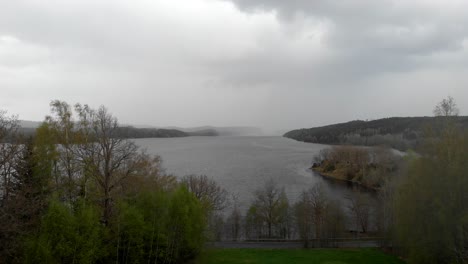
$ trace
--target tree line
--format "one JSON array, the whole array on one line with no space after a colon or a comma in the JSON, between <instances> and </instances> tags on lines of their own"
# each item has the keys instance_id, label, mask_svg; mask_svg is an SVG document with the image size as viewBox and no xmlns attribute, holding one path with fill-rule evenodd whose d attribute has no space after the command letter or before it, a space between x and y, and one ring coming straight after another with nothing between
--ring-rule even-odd
<instances>
[{"instance_id":1,"label":"tree line","mask_svg":"<svg viewBox=\"0 0 468 264\"><path fill-rule=\"evenodd\" d=\"M246 212L242 213L235 202L225 221L224 231L228 238L235 240L242 236L247 239L288 239L298 237L303 241L305 247L313 247L334 246L336 237L348 237L351 233L377 236L383 248L402 257L409 263L467 263L468 256L468 136L457 115L459 111L453 98L450 97L441 101L434 109L436 124L425 129L423 142L416 152L408 151L404 157L395 157L388 151L381 149L357 148L348 146L331 148L321 153L315 162L319 163L327 160L326 164L346 169L345 176L356 177L363 181L368 181L376 187L370 192L357 188L343 203L328 195L322 186L315 186L304 191L294 203L290 203L283 188L270 181L254 193L254 197ZM376 199L369 199L369 192Z\"/></svg>"},{"instance_id":2,"label":"tree line","mask_svg":"<svg viewBox=\"0 0 468 264\"><path fill-rule=\"evenodd\" d=\"M306 188L294 202L289 200L283 187L270 180L253 193L251 204L243 213L237 197L229 193L208 176L191 175L180 178L167 174L161 166L161 157L147 154L132 142L117 135L118 122L104 106L94 110L86 105L77 104L73 107L63 101L52 101L50 114L36 131L34 137L24 137L19 132L18 118L0 111L0 260L6 263L138 263L142 262L163 263L181 263L195 258L202 251L205 241L224 239L300 239L306 247L335 246L336 238L373 234L380 237L382 246L407 259L409 263L465 263L468 259L468 180L468 135L457 123L458 109L453 99L447 98L433 109L439 123L434 129L427 129L424 143L417 153L408 153L398 165L397 173L385 163L387 152L366 152L348 148L331 150L321 155L335 165L345 160L350 169L363 177L379 175L378 188L371 195L376 199L369 199L369 193L358 188L349 195L344 202L330 196L323 185ZM374 171L370 163L377 162L383 165Z\"/></svg>"},{"instance_id":3,"label":"tree line","mask_svg":"<svg viewBox=\"0 0 468 264\"><path fill-rule=\"evenodd\" d=\"M418 150L422 147L430 135L426 130L438 130L439 132L444 129L441 120L445 119L445 114L441 113L433 117L398 117L386 118L368 121L358 120L345 123L336 124L320 127L305 129L298 129L287 132L284 136L290 138L300 141L314 143L337 145L380 146L383 145L403 151L411 149ZM468 117L453 116L454 125L465 131L468 126ZM446 101L451 100L454 104L454 99L448 99Z\"/></svg>"},{"instance_id":4,"label":"tree line","mask_svg":"<svg viewBox=\"0 0 468 264\"><path fill-rule=\"evenodd\" d=\"M2 224L0 228L0 259L6 263L128 263L152 262L159 263L179 263L195 257L202 249L205 237L207 209L201 201L181 182L174 175L167 175L161 167L161 157L148 155L132 142L119 136L118 120L104 107L93 109L87 105L77 104L73 107L63 101L52 101L51 113L36 131L34 137L24 137L19 132L18 118L0 111L0 217Z\"/></svg>"},{"instance_id":5,"label":"tree line","mask_svg":"<svg viewBox=\"0 0 468 264\"><path fill-rule=\"evenodd\" d=\"M303 190L295 200L290 200L286 194L285 189L272 180L268 180L263 186L255 191L251 202L243 212L235 198L231 199L231 203L225 215L218 219L218 224L213 231L219 235L214 239L234 241L302 241L305 248L318 247L334 247L338 246L339 241L355 239L366 237L380 237L380 213L379 209L380 199L374 199L372 195L363 190L356 188L347 195L344 200L331 196L324 184L318 184Z\"/></svg>"},{"instance_id":6,"label":"tree line","mask_svg":"<svg viewBox=\"0 0 468 264\"><path fill-rule=\"evenodd\" d=\"M206 129L195 131L187 132L180 130L176 129L154 128L138 128L131 126L120 125L114 132L115 137L125 138L129 139L142 138L176 138L180 137L201 136L217 136L220 134L214 129ZM34 136L36 132L36 128L26 127L20 127L18 132L27 137Z\"/></svg>"},{"instance_id":7,"label":"tree line","mask_svg":"<svg viewBox=\"0 0 468 264\"><path fill-rule=\"evenodd\" d=\"M327 239L343 234L345 218L341 205L326 194L322 186L313 188L302 193L299 201L291 204L283 189L271 180L253 194L254 199L246 212L241 212L237 197L231 195L212 179L202 175L190 175L179 179L173 175L167 175L161 166L161 157L148 155L132 142L121 136L121 131L116 118L104 107L93 109L86 105L77 104L73 106L61 101L52 101L51 113L29 138L21 134L17 117L1 112L0 119L0 195L0 218L4 224L0 227L0 258L7 263L79 263L112 262L121 263L134 262L179 263L195 258L201 251L205 241L225 239L287 239L302 238L306 247L311 239L324 240L319 245L324 246ZM356 208L368 208L352 211L361 215L369 208L361 203L354 203ZM359 224L360 228L367 229L367 224ZM354 217L366 223L363 217Z\"/></svg>"}]
</instances>

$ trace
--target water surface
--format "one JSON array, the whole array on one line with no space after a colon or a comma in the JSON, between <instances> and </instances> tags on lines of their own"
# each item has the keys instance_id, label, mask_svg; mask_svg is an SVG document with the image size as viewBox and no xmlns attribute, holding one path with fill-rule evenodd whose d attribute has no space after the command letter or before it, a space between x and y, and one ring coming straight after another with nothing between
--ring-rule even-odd
<instances>
[{"instance_id":1,"label":"water surface","mask_svg":"<svg viewBox=\"0 0 468 264\"><path fill-rule=\"evenodd\" d=\"M253 197L253 192L264 185L267 180L274 179L279 185L284 187L290 201L294 201L303 190L320 183L324 185L327 191L332 198L344 201L350 190L345 185L326 180L319 175L310 170L313 158L321 150L329 146L323 145L299 142L281 137L188 137L180 138L137 139L135 142L152 154L161 155L166 172L180 176L195 174L203 174L214 179L231 193L238 195L242 208L246 208L250 203Z\"/></svg>"}]
</instances>

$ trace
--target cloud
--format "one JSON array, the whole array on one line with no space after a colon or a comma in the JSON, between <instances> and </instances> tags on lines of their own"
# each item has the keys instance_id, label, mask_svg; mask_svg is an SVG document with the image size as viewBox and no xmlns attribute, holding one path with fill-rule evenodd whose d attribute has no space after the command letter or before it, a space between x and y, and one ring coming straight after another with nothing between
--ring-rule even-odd
<instances>
[{"instance_id":1,"label":"cloud","mask_svg":"<svg viewBox=\"0 0 468 264\"><path fill-rule=\"evenodd\" d=\"M268 11L278 14L279 19L285 24L297 24L297 20L301 21L314 20L328 25L326 33L321 38L329 53L337 55L329 61L333 68L337 67L348 68L359 62L363 77L389 71L406 71L419 67L414 62L415 57L429 56L442 52L458 52L462 50L462 43L468 35L468 18L462 10L468 9L468 3L464 1L392 1L388 0L378 1L369 0L347 1L320 1L296 0L292 1L270 0L232 0L242 10L253 13L264 11ZM362 77L360 73L352 71L351 76Z\"/></svg>"},{"instance_id":2,"label":"cloud","mask_svg":"<svg viewBox=\"0 0 468 264\"><path fill-rule=\"evenodd\" d=\"M39 64L47 60L50 55L48 49L40 46L25 43L13 36L7 35L0 35L0 67L27 67L33 65Z\"/></svg>"},{"instance_id":3,"label":"cloud","mask_svg":"<svg viewBox=\"0 0 468 264\"><path fill-rule=\"evenodd\" d=\"M22 0L3 3L0 12L0 84L3 94L0 105L23 118L39 120L47 113L50 100L57 99L106 106L125 123L186 126L211 125L256 125L273 129L305 127L358 118L364 119L406 114L411 115L431 114L433 103L450 94L456 98L463 114L464 105L468 109L467 93L468 43L468 18L464 14L468 7L466 1L404 1L338 0L326 1L290 0L202 0L84 1ZM416 101L418 94L426 94L419 104L405 98L409 95Z\"/></svg>"}]
</instances>

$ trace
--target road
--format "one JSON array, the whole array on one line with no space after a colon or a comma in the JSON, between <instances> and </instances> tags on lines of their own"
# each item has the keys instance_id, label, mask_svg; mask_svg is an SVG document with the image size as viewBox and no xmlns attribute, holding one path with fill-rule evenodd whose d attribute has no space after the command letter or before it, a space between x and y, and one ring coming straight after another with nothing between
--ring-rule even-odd
<instances>
[{"instance_id":1,"label":"road","mask_svg":"<svg viewBox=\"0 0 468 264\"><path fill-rule=\"evenodd\" d=\"M212 242L208 244L209 247L218 248L229 248L238 249L242 248L253 249L298 249L303 248L303 243L296 241L276 241L272 242L260 241L261 242L253 241L246 241L232 242L225 241L221 242ZM379 240L348 240L344 241L334 242L333 246L329 246L329 248L375 248L379 247ZM312 240L309 244L311 248L313 244Z\"/></svg>"}]
</instances>

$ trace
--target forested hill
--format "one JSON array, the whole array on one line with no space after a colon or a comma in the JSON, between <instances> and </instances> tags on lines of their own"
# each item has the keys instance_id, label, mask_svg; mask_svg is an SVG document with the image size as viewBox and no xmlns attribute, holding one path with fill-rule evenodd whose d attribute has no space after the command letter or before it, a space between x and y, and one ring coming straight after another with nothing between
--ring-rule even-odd
<instances>
[{"instance_id":1,"label":"forested hill","mask_svg":"<svg viewBox=\"0 0 468 264\"><path fill-rule=\"evenodd\" d=\"M124 127L120 127L116 130L115 135L116 137L127 138L160 138L181 137L185 137L190 136L186 133L178 130L168 129L145 128L137 128L129 126Z\"/></svg>"},{"instance_id":2,"label":"forested hill","mask_svg":"<svg viewBox=\"0 0 468 264\"><path fill-rule=\"evenodd\" d=\"M213 130L202 130L198 131L186 132L180 130L174 129L145 128L137 128L130 126L122 126L117 128L114 134L115 137L124 138L173 138L178 137L201 136L218 136L217 131ZM20 130L21 133L26 136L31 136L35 134L36 128L26 127L22 127Z\"/></svg>"},{"instance_id":3,"label":"forested hill","mask_svg":"<svg viewBox=\"0 0 468 264\"><path fill-rule=\"evenodd\" d=\"M386 145L401 150L405 150L417 147L426 135L426 129L431 128L437 130L443 123L443 117L394 117L368 121L362 121L360 120L314 128L293 130L283 135L285 137L305 142L327 144L345 144L371 146L380 145ZM468 128L468 116L454 117L455 124L464 129Z\"/></svg>"},{"instance_id":4,"label":"forested hill","mask_svg":"<svg viewBox=\"0 0 468 264\"><path fill-rule=\"evenodd\" d=\"M172 129L143 128L137 128L130 126L124 127L119 127L116 133L116 137L129 138L166 138L177 137L200 136L218 136L217 132L213 130L204 130L189 132L185 132L180 130Z\"/></svg>"}]
</instances>

